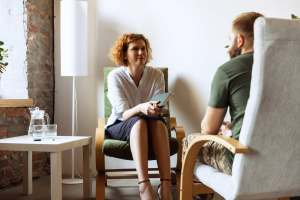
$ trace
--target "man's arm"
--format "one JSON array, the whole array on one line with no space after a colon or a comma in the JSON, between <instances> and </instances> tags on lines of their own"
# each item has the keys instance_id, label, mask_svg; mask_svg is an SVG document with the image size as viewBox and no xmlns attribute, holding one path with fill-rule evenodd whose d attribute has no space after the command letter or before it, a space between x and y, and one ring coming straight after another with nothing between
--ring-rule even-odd
<instances>
[{"instance_id":1,"label":"man's arm","mask_svg":"<svg viewBox=\"0 0 300 200\"><path fill-rule=\"evenodd\" d=\"M204 117L201 123L201 132L207 134L218 134L220 128L223 122L226 112L226 108L219 108L207 107L207 109Z\"/></svg>"}]
</instances>

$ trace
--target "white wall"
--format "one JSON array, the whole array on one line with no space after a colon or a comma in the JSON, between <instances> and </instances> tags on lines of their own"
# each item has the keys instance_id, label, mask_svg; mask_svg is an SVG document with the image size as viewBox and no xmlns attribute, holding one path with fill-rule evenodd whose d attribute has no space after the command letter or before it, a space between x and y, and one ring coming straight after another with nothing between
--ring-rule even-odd
<instances>
[{"instance_id":1,"label":"white wall","mask_svg":"<svg viewBox=\"0 0 300 200\"><path fill-rule=\"evenodd\" d=\"M228 60L224 47L227 43L232 19L241 12L250 11L257 11L271 17L289 18L291 13L300 14L300 0L277 1L271 0L254 0L250 1L238 0L217 1L189 0L182 1L176 0L153 0L149 1L135 0L89 0L90 5L95 6L90 11L90 27L91 35L89 44L91 68L94 73L89 75L88 79L81 80L78 93L84 95L84 101L78 103L86 105L85 110L81 109L79 129L85 134L94 135L95 118L103 115L103 89L102 80L103 66L113 65L108 59L107 54L115 39L121 34L127 32L143 33L150 41L153 51L153 59L150 64L154 66L164 66L169 67L169 88L176 94L171 103L171 113L178 118L178 123L184 126L187 133L195 132L200 130L200 122L204 114L209 95L210 82L217 67ZM70 80L56 76L56 120L70 126L70 90L67 84L70 84ZM119 162L113 159L106 162L111 167L119 166ZM56 61L56 71L60 71ZM60 55L56 52L56 58Z\"/></svg>"},{"instance_id":2,"label":"white wall","mask_svg":"<svg viewBox=\"0 0 300 200\"><path fill-rule=\"evenodd\" d=\"M4 42L5 46L8 50L8 57L7 61L9 64L6 69L3 75L1 75L0 86L0 98L28 98L27 82L27 78L26 53L26 37L27 21L26 23L27 16L24 10L23 1L17 0L0 0L0 25L1 29L0 34L0 40Z\"/></svg>"}]
</instances>

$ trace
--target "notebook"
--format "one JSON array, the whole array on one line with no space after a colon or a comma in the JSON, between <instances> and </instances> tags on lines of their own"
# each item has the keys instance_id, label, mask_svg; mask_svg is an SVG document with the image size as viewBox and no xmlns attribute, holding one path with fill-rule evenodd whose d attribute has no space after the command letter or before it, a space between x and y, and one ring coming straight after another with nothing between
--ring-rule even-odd
<instances>
[{"instance_id":1,"label":"notebook","mask_svg":"<svg viewBox=\"0 0 300 200\"><path fill-rule=\"evenodd\" d=\"M166 93L161 93L157 95L156 95L150 99L152 100L150 101L156 101L160 102L158 104L159 107L163 107L166 106L169 99L172 94L173 93L168 92Z\"/></svg>"}]
</instances>

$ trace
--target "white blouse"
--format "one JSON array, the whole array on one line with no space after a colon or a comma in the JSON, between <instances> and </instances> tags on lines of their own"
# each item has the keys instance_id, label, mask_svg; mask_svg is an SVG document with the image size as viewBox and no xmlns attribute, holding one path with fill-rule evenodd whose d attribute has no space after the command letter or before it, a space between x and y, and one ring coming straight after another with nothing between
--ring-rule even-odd
<instances>
[{"instance_id":1,"label":"white blouse","mask_svg":"<svg viewBox=\"0 0 300 200\"><path fill-rule=\"evenodd\" d=\"M107 122L107 126L111 125L118 119L123 120L122 116L123 112L141 103L147 102L154 96L165 91L165 85L164 76L162 72L158 69L152 67L146 66L143 73L138 88L134 81L131 77L128 68L124 66L121 66L111 71L107 77L108 91L107 95L110 102L112 106L112 112Z\"/></svg>"}]
</instances>

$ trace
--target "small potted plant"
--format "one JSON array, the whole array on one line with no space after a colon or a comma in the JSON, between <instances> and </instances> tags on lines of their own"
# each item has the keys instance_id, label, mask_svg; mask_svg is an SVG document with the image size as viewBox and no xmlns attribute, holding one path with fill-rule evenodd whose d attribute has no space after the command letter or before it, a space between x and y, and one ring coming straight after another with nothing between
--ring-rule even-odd
<instances>
[{"instance_id":1,"label":"small potted plant","mask_svg":"<svg viewBox=\"0 0 300 200\"><path fill-rule=\"evenodd\" d=\"M1 78L1 74L4 72L6 67L7 67L8 63L4 61L6 60L8 56L7 52L9 51L2 46L4 46L4 42L0 41L0 76Z\"/></svg>"}]
</instances>

